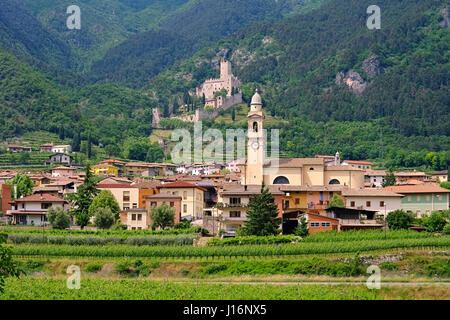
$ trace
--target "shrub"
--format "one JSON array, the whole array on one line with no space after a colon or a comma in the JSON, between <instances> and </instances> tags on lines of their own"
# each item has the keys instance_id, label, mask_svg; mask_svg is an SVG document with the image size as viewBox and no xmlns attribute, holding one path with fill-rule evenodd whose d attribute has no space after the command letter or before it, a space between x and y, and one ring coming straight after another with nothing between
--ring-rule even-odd
<instances>
[{"instance_id":1,"label":"shrub","mask_svg":"<svg viewBox=\"0 0 450 320\"><path fill-rule=\"evenodd\" d=\"M66 229L70 227L72 220L72 219L69 214L65 212L63 208L57 207L59 208L53 209L55 208L50 208L48 212L48 219L50 223L54 229Z\"/></svg>"},{"instance_id":2,"label":"shrub","mask_svg":"<svg viewBox=\"0 0 450 320\"><path fill-rule=\"evenodd\" d=\"M390 229L394 230L407 229L412 223L414 219L411 215L402 210L396 210L389 213L386 219L388 224L389 228Z\"/></svg>"},{"instance_id":3,"label":"shrub","mask_svg":"<svg viewBox=\"0 0 450 320\"><path fill-rule=\"evenodd\" d=\"M42 261L27 260L25 263L23 263L21 268L24 273L28 275L33 273L42 271L44 264L44 262Z\"/></svg>"},{"instance_id":4,"label":"shrub","mask_svg":"<svg viewBox=\"0 0 450 320\"><path fill-rule=\"evenodd\" d=\"M120 274L126 274L130 273L130 262L128 261L123 261L118 263L116 263L114 268L114 272Z\"/></svg>"},{"instance_id":5,"label":"shrub","mask_svg":"<svg viewBox=\"0 0 450 320\"><path fill-rule=\"evenodd\" d=\"M24 243L28 243L29 241L30 236L29 235L21 234L8 234L8 240L13 243L16 244Z\"/></svg>"},{"instance_id":6,"label":"shrub","mask_svg":"<svg viewBox=\"0 0 450 320\"><path fill-rule=\"evenodd\" d=\"M430 217L426 218L424 222L425 225L427 229L427 231L432 232L438 232L442 231L447 223L446 219L443 217L441 213L437 212L433 212Z\"/></svg>"},{"instance_id":7,"label":"shrub","mask_svg":"<svg viewBox=\"0 0 450 320\"><path fill-rule=\"evenodd\" d=\"M97 272L102 270L103 266L102 264L92 263L90 264L88 264L85 269L86 272L90 272L92 273Z\"/></svg>"},{"instance_id":8,"label":"shrub","mask_svg":"<svg viewBox=\"0 0 450 320\"><path fill-rule=\"evenodd\" d=\"M94 223L98 228L103 229L110 229L113 225L115 222L115 216L113 212L112 212L110 208L97 208L95 212L94 219Z\"/></svg>"},{"instance_id":9,"label":"shrub","mask_svg":"<svg viewBox=\"0 0 450 320\"><path fill-rule=\"evenodd\" d=\"M203 269L203 273L208 274L213 274L218 273L227 269L227 266L224 264L210 264Z\"/></svg>"}]
</instances>

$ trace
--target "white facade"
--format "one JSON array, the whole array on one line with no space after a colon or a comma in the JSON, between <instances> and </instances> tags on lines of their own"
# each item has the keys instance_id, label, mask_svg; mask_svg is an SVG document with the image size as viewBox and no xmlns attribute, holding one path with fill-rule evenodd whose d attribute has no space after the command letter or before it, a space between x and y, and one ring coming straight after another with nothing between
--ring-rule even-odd
<instances>
[{"instance_id":1,"label":"white facade","mask_svg":"<svg viewBox=\"0 0 450 320\"><path fill-rule=\"evenodd\" d=\"M71 153L72 151L72 149L70 145L57 145L52 147L52 152L55 153Z\"/></svg>"},{"instance_id":2,"label":"white facade","mask_svg":"<svg viewBox=\"0 0 450 320\"><path fill-rule=\"evenodd\" d=\"M346 207L352 209L360 209L364 210L375 211L379 214L384 216L393 211L401 209L401 200L402 196L400 195L397 197L375 196L351 196L345 195L346 203Z\"/></svg>"}]
</instances>

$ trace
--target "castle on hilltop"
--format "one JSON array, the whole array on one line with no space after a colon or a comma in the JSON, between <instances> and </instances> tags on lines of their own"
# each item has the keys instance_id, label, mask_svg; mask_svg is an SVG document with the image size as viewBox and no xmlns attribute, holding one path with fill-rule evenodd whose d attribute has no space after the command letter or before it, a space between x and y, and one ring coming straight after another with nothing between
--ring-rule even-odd
<instances>
[{"instance_id":1,"label":"castle on hilltop","mask_svg":"<svg viewBox=\"0 0 450 320\"><path fill-rule=\"evenodd\" d=\"M209 79L204 82L201 86L196 89L196 96L205 96L205 107L211 107L218 108L223 106L226 100L238 93L240 93L238 88L241 84L241 82L238 78L233 75L232 70L231 62L223 58L222 57L220 68L220 78L216 79ZM227 92L226 96L219 95L215 94L223 90L224 88Z\"/></svg>"}]
</instances>

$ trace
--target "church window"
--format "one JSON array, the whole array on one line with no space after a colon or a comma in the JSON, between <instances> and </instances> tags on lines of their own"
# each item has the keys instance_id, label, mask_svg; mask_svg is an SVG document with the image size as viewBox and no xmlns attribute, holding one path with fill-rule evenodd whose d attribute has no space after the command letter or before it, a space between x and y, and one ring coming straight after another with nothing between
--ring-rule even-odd
<instances>
[{"instance_id":1,"label":"church window","mask_svg":"<svg viewBox=\"0 0 450 320\"><path fill-rule=\"evenodd\" d=\"M341 184L339 180L336 179L332 179L329 183L331 185L337 185Z\"/></svg>"},{"instance_id":2,"label":"church window","mask_svg":"<svg viewBox=\"0 0 450 320\"><path fill-rule=\"evenodd\" d=\"M254 132L258 132L258 124L259 123L255 122L253 124L253 130Z\"/></svg>"},{"instance_id":3,"label":"church window","mask_svg":"<svg viewBox=\"0 0 450 320\"><path fill-rule=\"evenodd\" d=\"M287 180L289 179L283 176L280 176L276 178L273 183L274 185L289 184L290 184L289 180Z\"/></svg>"}]
</instances>

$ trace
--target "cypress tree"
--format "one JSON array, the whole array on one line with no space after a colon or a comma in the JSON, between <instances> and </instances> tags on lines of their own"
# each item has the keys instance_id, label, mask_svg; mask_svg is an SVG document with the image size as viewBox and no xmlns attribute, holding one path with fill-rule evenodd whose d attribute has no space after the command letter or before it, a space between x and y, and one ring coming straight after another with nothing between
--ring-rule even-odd
<instances>
[{"instance_id":1,"label":"cypress tree","mask_svg":"<svg viewBox=\"0 0 450 320\"><path fill-rule=\"evenodd\" d=\"M276 235L280 233L279 227L281 223L281 219L277 218L278 214L278 209L273 196L263 183L261 189L261 193L255 196L250 199L249 208L247 215L248 219L243 228L243 234L247 235L262 236Z\"/></svg>"}]
</instances>

